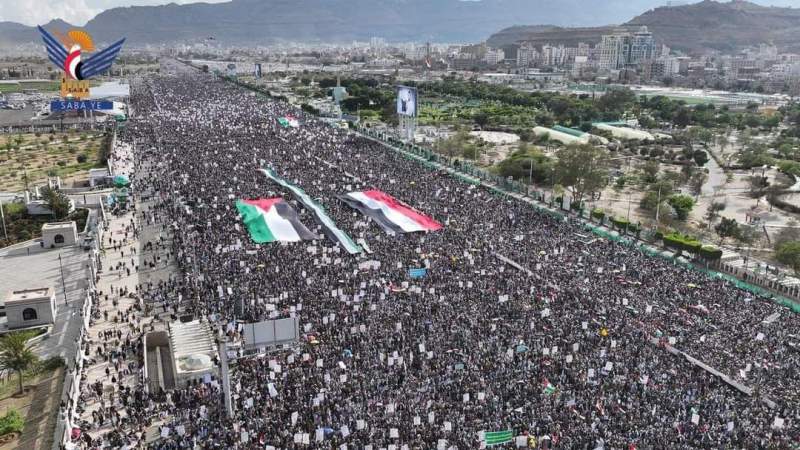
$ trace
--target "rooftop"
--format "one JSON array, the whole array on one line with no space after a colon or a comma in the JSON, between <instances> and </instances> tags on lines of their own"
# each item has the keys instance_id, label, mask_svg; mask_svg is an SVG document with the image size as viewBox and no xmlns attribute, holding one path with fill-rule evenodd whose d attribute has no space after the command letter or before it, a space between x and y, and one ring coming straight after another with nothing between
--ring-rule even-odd
<instances>
[{"instance_id":1,"label":"rooftop","mask_svg":"<svg viewBox=\"0 0 800 450\"><path fill-rule=\"evenodd\" d=\"M65 222L56 222L46 223L42 225L42 230L58 229L65 228L71 228L76 224L72 221L67 221Z\"/></svg>"},{"instance_id":2,"label":"rooftop","mask_svg":"<svg viewBox=\"0 0 800 450\"><path fill-rule=\"evenodd\" d=\"M216 345L214 341L214 335L208 323L204 321L195 320L190 322L174 322L170 324L170 341L173 354L173 359L177 362L178 372L185 372L204 369L200 367L195 368L191 364L189 367L181 363L190 359L193 362L199 360L204 360L208 357L207 362L217 355Z\"/></svg>"},{"instance_id":3,"label":"rooftop","mask_svg":"<svg viewBox=\"0 0 800 450\"><path fill-rule=\"evenodd\" d=\"M41 287L39 288L34 288L21 290L11 291L6 301L6 305L10 302L44 298L49 298L53 296L54 292L52 288L48 287Z\"/></svg>"}]
</instances>

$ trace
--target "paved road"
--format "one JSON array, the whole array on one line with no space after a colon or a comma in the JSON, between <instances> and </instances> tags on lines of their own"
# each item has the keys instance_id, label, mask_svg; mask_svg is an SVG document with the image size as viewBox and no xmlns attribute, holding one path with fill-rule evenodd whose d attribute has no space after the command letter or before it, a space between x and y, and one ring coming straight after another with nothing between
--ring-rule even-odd
<instances>
[{"instance_id":1,"label":"paved road","mask_svg":"<svg viewBox=\"0 0 800 450\"><path fill-rule=\"evenodd\" d=\"M39 356L43 358L56 355L61 355L71 362L75 352L75 340L79 337L82 318L80 312L86 295L89 253L78 247L68 247L60 249L42 249L37 242L31 245L5 252L0 255L0 297L5 298L11 290L44 286L53 287L56 293L57 316L51 335L36 346ZM59 262L59 254L63 265L64 284L62 284ZM63 285L66 284L66 306Z\"/></svg>"}]
</instances>

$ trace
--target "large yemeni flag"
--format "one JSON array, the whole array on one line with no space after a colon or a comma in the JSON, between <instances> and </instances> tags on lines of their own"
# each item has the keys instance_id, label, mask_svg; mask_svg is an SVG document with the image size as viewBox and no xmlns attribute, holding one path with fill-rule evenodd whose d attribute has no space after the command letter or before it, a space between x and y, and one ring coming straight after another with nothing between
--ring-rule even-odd
<instances>
[{"instance_id":1,"label":"large yemeni flag","mask_svg":"<svg viewBox=\"0 0 800 450\"><path fill-rule=\"evenodd\" d=\"M414 209L382 191L371 190L360 192L352 192L339 197L346 203L374 220L387 232L402 233L425 231L435 231L443 228L440 223Z\"/></svg>"},{"instance_id":2,"label":"large yemeni flag","mask_svg":"<svg viewBox=\"0 0 800 450\"><path fill-rule=\"evenodd\" d=\"M295 242L303 240L311 240L317 238L299 221L296 211L281 198L271 198L269 199L237 200L236 206L254 242L259 243L266 243L278 241L285 242Z\"/></svg>"}]
</instances>

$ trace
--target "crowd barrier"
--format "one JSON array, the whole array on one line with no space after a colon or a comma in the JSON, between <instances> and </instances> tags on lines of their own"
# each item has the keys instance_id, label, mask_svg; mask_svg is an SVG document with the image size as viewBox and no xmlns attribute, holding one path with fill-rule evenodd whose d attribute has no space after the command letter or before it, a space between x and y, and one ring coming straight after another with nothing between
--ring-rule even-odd
<instances>
[{"instance_id":1,"label":"crowd barrier","mask_svg":"<svg viewBox=\"0 0 800 450\"><path fill-rule=\"evenodd\" d=\"M545 192L538 191L523 183L501 177L462 161L455 160L438 154L429 149L405 142L381 132L359 127L354 130L364 136L382 142L410 159L414 159L433 170L446 169L454 176L472 184L480 184L499 195L525 197L529 200L547 204L548 200ZM705 273L709 276L723 279L750 293L767 298L800 314L800 305L794 300L800 300L800 286L791 287L780 284L776 281L746 273L723 263L718 265L719 271L701 267L689 262L677 259L647 245L633 236L624 237L605 228L585 222L585 228L598 236L636 248L652 256L668 259L676 265ZM537 205L529 201L531 205L539 211L564 220L565 215L553 209ZM555 203L552 193L549 199L550 207ZM564 208L555 202L559 211Z\"/></svg>"}]
</instances>

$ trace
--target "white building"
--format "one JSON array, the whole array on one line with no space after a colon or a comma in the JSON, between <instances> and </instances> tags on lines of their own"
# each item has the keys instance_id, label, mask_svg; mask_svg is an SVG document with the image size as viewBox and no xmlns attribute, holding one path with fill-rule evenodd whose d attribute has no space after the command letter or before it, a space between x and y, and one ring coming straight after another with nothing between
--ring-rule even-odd
<instances>
[{"instance_id":1,"label":"white building","mask_svg":"<svg viewBox=\"0 0 800 450\"><path fill-rule=\"evenodd\" d=\"M617 127L605 124L596 124L594 125L597 129L611 131L612 136L618 139L636 140L645 141L654 141L655 137L650 133L645 131L630 129L632 128Z\"/></svg>"},{"instance_id":2,"label":"white building","mask_svg":"<svg viewBox=\"0 0 800 450\"><path fill-rule=\"evenodd\" d=\"M490 65L496 65L502 62L505 58L505 52L501 49L487 49L484 59L485 62Z\"/></svg>"},{"instance_id":3,"label":"white building","mask_svg":"<svg viewBox=\"0 0 800 450\"><path fill-rule=\"evenodd\" d=\"M10 292L5 301L4 306L6 317L6 324L8 329L13 329L26 328L53 324L56 316L57 310L55 299L55 293L53 288L36 288Z\"/></svg>"},{"instance_id":4,"label":"white building","mask_svg":"<svg viewBox=\"0 0 800 450\"><path fill-rule=\"evenodd\" d=\"M47 223L43 225L41 231L44 248L48 248L61 247L75 245L77 242L77 231L76 224L73 220L68 222L59 222Z\"/></svg>"},{"instance_id":5,"label":"white building","mask_svg":"<svg viewBox=\"0 0 800 450\"><path fill-rule=\"evenodd\" d=\"M517 66L521 68L528 67L534 65L539 58L539 53L534 47L529 44L523 44L519 49L517 55Z\"/></svg>"},{"instance_id":6,"label":"white building","mask_svg":"<svg viewBox=\"0 0 800 450\"><path fill-rule=\"evenodd\" d=\"M598 65L600 69L610 70L621 69L630 65L639 65L646 61L651 60L658 56L654 37L652 33L648 31L647 27L643 26L636 33L632 34L623 30L619 30L611 35L604 35L598 47Z\"/></svg>"}]
</instances>

